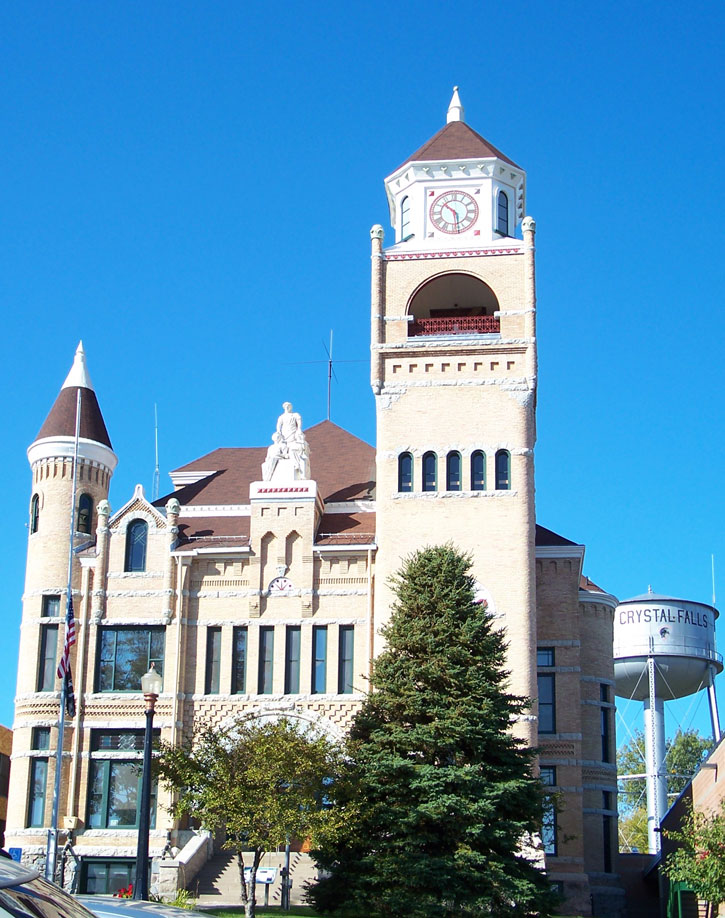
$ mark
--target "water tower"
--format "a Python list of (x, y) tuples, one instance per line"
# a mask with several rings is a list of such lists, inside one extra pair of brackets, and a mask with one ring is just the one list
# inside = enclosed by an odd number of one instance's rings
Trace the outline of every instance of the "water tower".
[(715, 622), (719, 614), (712, 605), (650, 593), (621, 602), (616, 609), (614, 625), (614, 657), (615, 691), (618, 696), (643, 701), (646, 763), (648, 846), (651, 853), (660, 851), (659, 825), (667, 809), (667, 779), (664, 765), (665, 747), (664, 702), (685, 697), (706, 688), (708, 692), (714, 739), (720, 740), (719, 719), (713, 678), (723, 670), (722, 658), (715, 650)]

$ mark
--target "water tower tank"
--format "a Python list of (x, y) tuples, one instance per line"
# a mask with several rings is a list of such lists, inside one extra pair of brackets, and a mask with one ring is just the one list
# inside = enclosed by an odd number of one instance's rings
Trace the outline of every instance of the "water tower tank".
[(614, 624), (614, 671), (617, 695), (643, 701), (650, 695), (647, 672), (648, 657), (653, 656), (656, 661), (655, 673), (656, 695), (664, 701), (684, 697), (711, 685), (714, 678), (723, 668), (722, 660), (715, 648), (715, 622), (719, 614), (714, 607), (707, 604), (648, 593), (622, 602), (617, 607)]

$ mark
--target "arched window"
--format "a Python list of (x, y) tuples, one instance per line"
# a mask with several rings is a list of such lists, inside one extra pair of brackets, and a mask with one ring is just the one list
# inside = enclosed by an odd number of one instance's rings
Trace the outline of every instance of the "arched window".
[(93, 499), (89, 494), (84, 493), (80, 495), (78, 506), (78, 511), (76, 531), (85, 534), (91, 534), (93, 510)]
[(448, 452), (446, 463), (446, 489), (449, 491), (458, 491), (462, 490), (461, 472), (461, 454), (455, 451)]
[(423, 456), (422, 469), (422, 491), (437, 491), (437, 455), (433, 452), (428, 452)]
[(401, 205), (401, 242), (408, 238), (411, 234), (410, 198), (407, 196), (403, 198)]
[(509, 204), (507, 194), (502, 190), (498, 192), (497, 203), (497, 231), (504, 236), (509, 236)]
[(148, 526), (146, 522), (138, 518), (130, 523), (127, 530), (126, 539), (125, 572), (143, 572), (146, 568), (146, 552), (147, 544)]
[(398, 492), (412, 492), (413, 488), (413, 456), (408, 452), (404, 452), (398, 458)]
[(511, 486), (510, 477), (510, 454), (505, 450), (499, 450), (496, 454), (495, 460), (496, 482), (496, 490), (509, 490)]
[(39, 522), (39, 510), (40, 500), (38, 494), (34, 494), (31, 499), (30, 518), (30, 532), (35, 534), (38, 530)]
[(471, 490), (485, 490), (486, 484), (485, 454), (482, 451), (478, 450), (471, 454)]

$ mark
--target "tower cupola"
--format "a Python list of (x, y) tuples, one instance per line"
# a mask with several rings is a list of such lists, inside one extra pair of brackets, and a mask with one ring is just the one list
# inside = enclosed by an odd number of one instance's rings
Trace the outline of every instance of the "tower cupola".
[(515, 236), (525, 212), (525, 171), (466, 124), (458, 87), (454, 87), (445, 125), (385, 180), (391, 224), (395, 231), (395, 249), (414, 250), (479, 247), (498, 244), (507, 238)]

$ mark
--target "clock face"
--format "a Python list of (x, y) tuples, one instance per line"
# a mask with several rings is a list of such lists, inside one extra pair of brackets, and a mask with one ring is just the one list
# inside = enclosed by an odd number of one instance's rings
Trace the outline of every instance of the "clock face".
[(286, 594), (290, 593), (294, 589), (292, 581), (285, 577), (277, 577), (270, 582), (269, 587), (269, 593)]
[(453, 190), (441, 194), (432, 203), (430, 209), (430, 219), (437, 228), (446, 233), (455, 234), (463, 232), (471, 227), (476, 221), (478, 217), (478, 206), (473, 198), (466, 192)]

